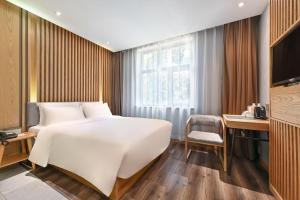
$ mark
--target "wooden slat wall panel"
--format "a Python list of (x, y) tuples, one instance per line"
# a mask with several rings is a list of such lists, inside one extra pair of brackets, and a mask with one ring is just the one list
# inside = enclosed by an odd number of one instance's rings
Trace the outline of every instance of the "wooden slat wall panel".
[[(42, 19), (4, 0), (0, 0), (0, 97), (0, 129), (20, 128), (24, 131), (26, 127), (26, 105), (27, 101), (81, 101), (86, 100), (95, 101), (102, 100), (107, 101), (111, 106), (111, 97), (109, 92), (112, 84), (101, 80), (111, 81), (112, 74), (111, 67), (111, 63), (106, 61), (112, 59), (112, 52), (105, 49)], [(4, 155), (12, 155), (18, 153), (20, 146), (12, 144), (8, 149)]]
[(36, 52), (40, 51), (39, 50), (40, 44), (40, 35), (36, 34), (40, 24), (39, 21), (40, 19), (34, 15), (28, 14), (28, 46), (30, 47), (28, 50), (28, 66), (30, 66), (28, 72), (28, 80), (30, 80), (29, 86), (28, 89), (29, 89), (28, 94), (32, 94), (29, 97), (29, 101), (37, 101), (38, 86), (39, 76), (40, 56), (36, 56)]
[[(299, 118), (300, 114), (300, 108), (299, 104), (300, 100), (300, 85), (289, 87), (276, 87), (270, 88), (270, 104), (271, 118), (270, 141), (270, 188), (277, 197), (289, 200), (300, 199), (300, 127), (300, 122)], [(300, 0), (270, 0), (270, 52), (272, 52), (272, 47), (290, 32), (300, 24)], [(270, 66), (270, 71), (272, 71), (272, 66)]]
[(275, 188), (278, 193), (283, 199), (290, 200), (300, 199), (300, 157), (300, 127), (289, 124), (288, 123), (273, 119), (271, 119), (270, 140), (270, 182), (273, 188)]
[(20, 37), (21, 39), (19, 48), (20, 54), (20, 59), (21, 61), (19, 65), (20, 66), (19, 71), (21, 75), (20, 79), (21, 87), (20, 85), (21, 90), (19, 91), (21, 98), (20, 113), (21, 111), (21, 130), (24, 131), (26, 127), (25, 128), (26, 122), (25, 120), (26, 116), (26, 103), (28, 99), (28, 83), (27, 79), (28, 75), (28, 64), (27, 59), (28, 61), (27, 54), (28, 56), (27, 49), (28, 43), (27, 39), (28, 35), (28, 17), (27, 13), (23, 10), (21, 10), (21, 15), (20, 13), (21, 21), (21, 25), (20, 23), (21, 31)]
[[(29, 14), (30, 23), (28, 25), (31, 32), (29, 36), (30, 42), (28, 47), (30, 51), (29, 66), (32, 72), (30, 82), (30, 95), (35, 89), (37, 94), (37, 101), (42, 102), (80, 101), (97, 101), (102, 100), (111, 104), (112, 71), (111, 68), (112, 52), (97, 45), (51, 23), (32, 14)], [(33, 73), (38, 74), (35, 78)]]
[(270, 0), (270, 44), (273, 45), (289, 30), (292, 25), (299, 22), (300, 16), (300, 0)]
[(0, 88), (0, 94), (2, 97), (0, 100), (1, 111), (0, 116), (0, 129), (25, 127), (26, 109), (26, 101), (97, 101), (102, 100), (106, 102), (111, 106), (112, 96), (112, 52), (74, 34), (3, 0), (0, 0), (0, 23), (1, 27), (0, 38), (1, 42), (0, 51), (0, 85), (5, 86)]
[(0, 0), (0, 67), (0, 129), (16, 128), (20, 127), (21, 111), (20, 101), (21, 99), (21, 90), (20, 86), (21, 80), (20, 63), (20, 52), (21, 42), (20, 38), (21, 34), (20, 24), (21, 24), (20, 18), (21, 14), (21, 10), (17, 7), (3, 0)]

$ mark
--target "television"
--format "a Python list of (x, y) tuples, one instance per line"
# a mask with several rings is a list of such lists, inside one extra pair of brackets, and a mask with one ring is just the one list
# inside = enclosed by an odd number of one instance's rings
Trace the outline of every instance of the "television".
[(279, 42), (273, 47), (273, 57), (272, 61), (273, 65), (272, 70), (272, 86), (288, 85), (300, 82), (300, 27), (298, 27), (295, 29)]

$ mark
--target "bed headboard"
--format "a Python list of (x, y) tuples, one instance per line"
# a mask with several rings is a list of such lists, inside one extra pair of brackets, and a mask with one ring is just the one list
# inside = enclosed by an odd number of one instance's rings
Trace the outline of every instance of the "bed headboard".
[(26, 120), (27, 128), (34, 126), (39, 124), (39, 109), (37, 103), (27, 103), (27, 115)]

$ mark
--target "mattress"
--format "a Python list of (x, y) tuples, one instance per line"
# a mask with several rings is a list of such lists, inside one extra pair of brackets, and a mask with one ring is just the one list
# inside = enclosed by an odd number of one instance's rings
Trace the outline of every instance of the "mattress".
[(47, 127), (35, 126), (31, 130), (39, 132), (37, 139), (30, 156), (29, 160), (41, 166), (47, 166), (47, 164), (52, 164), (74, 173), (84, 178), (100, 189), (104, 194), (109, 195), (113, 187), (116, 177), (127, 179), (139, 171), (165, 151), (170, 142), (172, 124), (163, 120), (119, 117), (114, 118), (85, 120), (80, 121), (63, 123)]
[[(172, 126), (171, 123), (165, 121), (164, 120), (165, 124), (159, 128), (153, 127), (143, 127), (149, 130), (147, 137), (142, 137), (135, 141), (131, 143), (128, 147), (125, 154), (120, 168), (118, 173), (118, 177), (121, 178), (126, 179), (130, 177), (146, 166), (146, 165), (152, 161), (165, 151), (169, 144), (170, 143), (171, 131)], [(156, 121), (162, 121), (161, 119)]]
[[(130, 177), (140, 170), (149, 163), (157, 157), (162, 152), (167, 148), (168, 140), (169, 142), (170, 136), (165, 133), (169, 131), (171, 124), (167, 123), (163, 128), (157, 129), (151, 132), (148, 137), (138, 141), (129, 146), (126, 154), (123, 159), (121, 166), (118, 173), (118, 177), (121, 178), (126, 179)], [(29, 132), (36, 133), (38, 134), (46, 126), (37, 125), (29, 128)], [(100, 118), (99, 121), (103, 121)]]

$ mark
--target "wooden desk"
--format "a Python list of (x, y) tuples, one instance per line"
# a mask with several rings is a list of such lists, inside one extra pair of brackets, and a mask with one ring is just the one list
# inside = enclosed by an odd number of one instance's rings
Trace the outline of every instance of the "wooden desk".
[[(262, 120), (258, 119), (246, 118), (240, 115), (233, 115), (223, 114), (223, 120), (226, 127), (233, 130), (232, 132), (232, 136), (230, 154), (229, 168), (228, 172), (230, 173), (231, 172), (232, 160), (233, 151), (235, 139), (237, 137), (236, 134), (236, 129), (247, 130), (262, 131), (269, 132), (269, 128), (270, 124), (269, 120)], [(244, 136), (239, 136), (239, 138), (257, 140), (264, 141), (268, 141), (268, 139), (264, 139), (248, 137)]]
[(262, 120), (258, 119), (244, 118), (243, 116), (239, 115), (233, 115), (223, 114), (223, 116), (224, 122), (227, 128), (240, 129), (248, 130), (265, 131), (269, 132), (269, 124), (270, 124), (269, 120)]
[[(5, 145), (2, 145), (0, 142), (0, 168), (8, 166), (22, 161), (27, 160), (30, 152), (32, 148), (32, 139), (38, 134), (33, 133), (25, 132), (27, 133), (22, 133), (18, 135), (18, 137), (10, 139), (7, 140), (8, 143), (19, 142), (21, 142), (22, 152), (19, 154), (13, 156), (9, 156), (5, 158), (3, 157), (5, 149)], [(32, 165), (33, 169), (35, 167), (33, 163)], [(27, 149), (25, 144), (25, 143), (27, 144)]]

